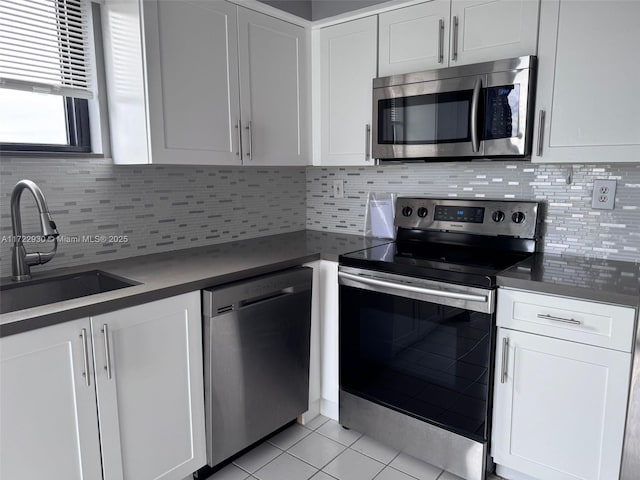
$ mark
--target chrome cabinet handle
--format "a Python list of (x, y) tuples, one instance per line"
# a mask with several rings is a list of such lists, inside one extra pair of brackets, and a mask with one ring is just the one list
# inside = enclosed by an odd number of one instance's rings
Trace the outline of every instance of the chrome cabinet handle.
[(482, 86), (482, 80), (480, 76), (476, 80), (473, 91), (472, 101), (471, 108), (471, 128), (472, 150), (475, 153), (479, 152), (480, 148), (480, 141), (478, 133), (478, 122), (479, 108), (481, 88)]
[(543, 150), (544, 135), (545, 117), (545, 111), (541, 109), (539, 113), (539, 117), (538, 128), (539, 126), (538, 134), (537, 143), (538, 141), (537, 148), (537, 153), (536, 151), (537, 156), (542, 156)]
[(370, 124), (366, 124), (365, 129), (365, 160), (370, 162), (371, 158), (370, 144), (371, 140), (371, 126)]
[(502, 343), (502, 354), (501, 377), (501, 383), (505, 383), (507, 376), (507, 368), (508, 354), (509, 342), (508, 337), (504, 337)]
[(453, 16), (453, 44), (452, 59), (453, 61), (457, 61), (458, 53), (458, 25), (459, 25), (457, 16)]
[(443, 63), (444, 57), (444, 19), (440, 19), (439, 22), (439, 37), (438, 42), (439, 40), (438, 49), (438, 63)]
[(105, 360), (106, 364), (104, 368), (106, 370), (108, 379), (112, 379), (112, 373), (111, 360), (110, 347), (108, 329), (108, 325), (104, 323), (101, 332), (103, 333), (104, 337), (105, 356)]
[(558, 322), (571, 324), (576, 325), (581, 325), (582, 323), (581, 321), (573, 319), (573, 318), (568, 319), (566, 318), (558, 317), (548, 314), (538, 314), (537, 317), (541, 319), (554, 321)]
[(252, 137), (252, 123), (250, 120), (245, 128), (247, 130), (248, 134), (249, 147), (247, 152), (245, 155), (250, 159), (252, 159), (253, 152)]
[(86, 385), (89, 386), (91, 385), (90, 377), (89, 364), (89, 359), (87, 339), (87, 332), (85, 328), (81, 329), (80, 338), (82, 339), (83, 351), (83, 366), (84, 370), (82, 374), (85, 379)]
[(236, 132), (237, 134), (238, 150), (236, 151), (236, 155), (240, 157), (241, 160), (242, 158), (242, 137), (240, 124), (238, 121), (235, 125)]
[(405, 291), (419, 293), (436, 296), (471, 301), (483, 302), (486, 303), (488, 300), (487, 296), (468, 294), (456, 292), (419, 287), (376, 279), (347, 273), (343, 272), (339, 272), (339, 277), (356, 281), (366, 284), (396, 289), (400, 291), (404, 290)]

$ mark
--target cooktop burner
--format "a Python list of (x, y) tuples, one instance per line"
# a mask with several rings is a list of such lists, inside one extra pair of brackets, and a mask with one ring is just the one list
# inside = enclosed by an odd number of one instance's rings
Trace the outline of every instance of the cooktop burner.
[(495, 278), (498, 273), (529, 257), (535, 250), (537, 230), (538, 206), (537, 202), (408, 198), (399, 198), (396, 205), (395, 223), (398, 228), (396, 242), (342, 255), (339, 260), (341, 265), (450, 282), (458, 284), (495, 288)]

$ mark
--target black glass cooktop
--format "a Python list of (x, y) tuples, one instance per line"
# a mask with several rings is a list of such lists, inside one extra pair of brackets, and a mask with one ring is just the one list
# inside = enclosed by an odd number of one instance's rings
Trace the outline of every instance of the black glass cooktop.
[(495, 287), (495, 278), (498, 273), (529, 257), (531, 253), (513, 252), (488, 248), (479, 248), (467, 245), (445, 245), (433, 243), (422, 243), (418, 245), (395, 243), (391, 243), (339, 256), (340, 265), (373, 270), (449, 282), (459, 284), (491, 288)]

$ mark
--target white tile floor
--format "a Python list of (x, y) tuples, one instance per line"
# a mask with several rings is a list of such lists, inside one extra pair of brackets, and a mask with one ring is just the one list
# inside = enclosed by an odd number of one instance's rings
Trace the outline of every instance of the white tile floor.
[[(357, 432), (344, 429), (335, 421), (319, 416), (314, 419), (305, 426), (295, 424), (256, 447), (221, 470), (211, 476), (206, 480), (245, 480), (249, 479), (270, 480), (448, 480), (462, 480), (456, 476), (402, 453)], [(498, 476), (491, 479), (498, 480)]]

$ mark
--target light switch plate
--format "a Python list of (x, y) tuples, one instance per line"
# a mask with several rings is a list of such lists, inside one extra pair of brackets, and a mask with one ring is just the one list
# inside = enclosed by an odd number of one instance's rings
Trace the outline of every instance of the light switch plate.
[(344, 181), (342, 180), (334, 180), (333, 185), (333, 197), (337, 199), (338, 198), (344, 198)]
[(614, 208), (617, 180), (612, 180), (596, 179), (594, 181), (592, 199), (592, 209), (598, 209), (613, 210)]

